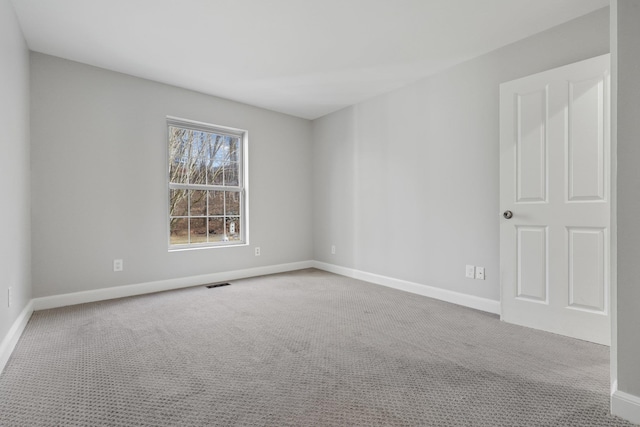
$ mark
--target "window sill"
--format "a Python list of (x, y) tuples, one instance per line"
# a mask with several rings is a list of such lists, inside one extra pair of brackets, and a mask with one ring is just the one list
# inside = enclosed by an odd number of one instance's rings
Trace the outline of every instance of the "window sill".
[(238, 247), (249, 246), (249, 242), (240, 242), (236, 243), (232, 243), (217, 245), (187, 246), (189, 247), (172, 246), (168, 248), (168, 252), (177, 252), (198, 250), (211, 249), (217, 249), (233, 247)]

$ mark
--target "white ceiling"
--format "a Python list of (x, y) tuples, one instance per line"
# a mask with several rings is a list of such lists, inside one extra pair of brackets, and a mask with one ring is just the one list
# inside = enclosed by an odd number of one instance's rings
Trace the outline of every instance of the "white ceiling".
[(26, 39), (31, 50), (198, 91), (309, 119), (313, 119), (405, 85), (459, 63), (608, 5), (608, 0), (60, 0), (12, 0)]

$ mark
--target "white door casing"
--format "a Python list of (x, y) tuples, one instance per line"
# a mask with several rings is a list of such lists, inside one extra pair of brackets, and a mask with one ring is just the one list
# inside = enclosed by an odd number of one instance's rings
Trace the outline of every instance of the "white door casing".
[[(501, 320), (610, 346), (609, 268), (610, 262), (610, 203), (609, 54), (512, 81), (500, 85), (500, 222)], [(514, 214), (510, 220), (501, 215), (509, 210)]]

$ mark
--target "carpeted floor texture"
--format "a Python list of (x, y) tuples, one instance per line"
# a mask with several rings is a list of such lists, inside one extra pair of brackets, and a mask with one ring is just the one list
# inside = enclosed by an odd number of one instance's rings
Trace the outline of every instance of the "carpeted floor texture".
[(609, 348), (500, 322), (497, 316), (312, 269), (235, 281), (230, 286), (208, 289), (203, 286), (161, 293), (35, 312), (0, 378), (0, 426), (529, 426), (628, 426), (632, 425), (609, 415)]

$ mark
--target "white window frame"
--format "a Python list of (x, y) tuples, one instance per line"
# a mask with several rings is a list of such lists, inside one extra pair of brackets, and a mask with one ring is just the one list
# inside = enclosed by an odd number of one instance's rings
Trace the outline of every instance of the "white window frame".
[[(170, 116), (166, 116), (166, 181), (168, 185), (167, 191), (166, 208), (167, 239), (169, 251), (177, 251), (199, 249), (244, 246), (249, 244), (248, 194), (248, 131), (240, 129), (222, 126)], [(234, 137), (239, 138), (239, 155), (238, 186), (233, 186), (206, 184), (170, 183), (170, 164), (171, 160), (170, 145), (170, 127), (174, 127)], [(170, 198), (171, 190), (181, 190), (237, 191), (240, 195), (240, 206), (239, 210), (240, 226), (240, 235), (239, 240), (177, 244), (171, 244), (171, 225)], [(192, 218), (189, 211), (186, 215), (179, 218)], [(190, 226), (187, 232), (191, 237)]]

